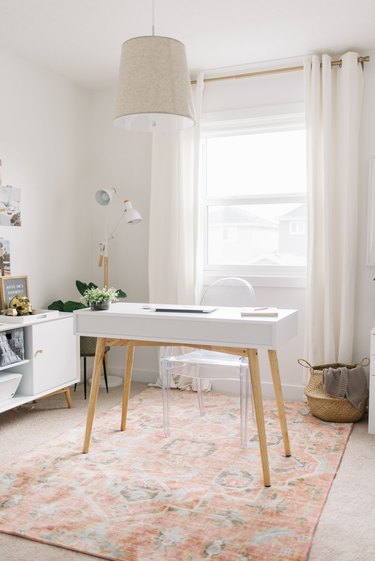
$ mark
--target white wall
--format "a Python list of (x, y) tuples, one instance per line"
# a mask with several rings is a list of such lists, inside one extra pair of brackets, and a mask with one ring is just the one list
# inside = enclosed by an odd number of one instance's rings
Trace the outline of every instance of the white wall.
[(52, 301), (59, 298), (75, 297), (74, 282), (77, 276), (83, 275), (90, 260), (86, 251), (91, 220), (85, 204), (89, 166), (87, 146), (89, 136), (89, 95), (65, 80), (32, 64), (0, 50), (0, 156), (3, 166), (3, 183), (21, 189), (21, 227), (0, 226), (0, 236), (10, 240), (12, 275), (28, 275), (30, 299), (35, 308), (45, 307)]
[[(141, 214), (144, 221), (135, 225), (127, 225), (123, 219), (119, 225), (114, 238), (109, 245), (109, 285), (125, 290), (129, 302), (148, 302), (148, 239), (151, 149), (151, 136), (147, 133), (135, 133), (113, 126), (113, 115), (115, 103), (115, 89), (108, 89), (94, 93), (91, 117), (94, 131), (92, 143), (92, 182), (90, 186), (91, 211), (93, 218), (93, 229), (91, 246), (94, 250), (90, 279), (98, 284), (103, 285), (103, 270), (98, 268), (98, 245), (107, 231), (112, 231), (122, 213), (122, 201), (129, 199)], [(154, 380), (157, 362), (155, 349), (136, 349), (134, 368), (136, 379)], [(124, 349), (112, 349), (108, 358), (111, 374), (122, 374), (124, 367)], [(111, 204), (106, 207), (101, 207), (93, 200), (96, 189), (116, 187), (117, 193)]]

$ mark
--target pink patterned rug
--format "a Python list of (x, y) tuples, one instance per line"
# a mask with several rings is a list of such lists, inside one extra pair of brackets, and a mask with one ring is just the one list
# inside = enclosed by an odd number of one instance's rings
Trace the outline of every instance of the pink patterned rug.
[(257, 438), (251, 422), (249, 447), (245, 451), (239, 447), (238, 398), (214, 394), (206, 395), (206, 417), (199, 417), (195, 393), (171, 391), (171, 437), (164, 438), (161, 427), (162, 412), (160, 389), (150, 388), (131, 401), (126, 433), (119, 432), (120, 409), (117, 405), (108, 413), (95, 419), (91, 449), (87, 456), (81, 453), (84, 431), (83, 424), (33, 451), (15, 463), (2, 467), (0, 479), (0, 531), (112, 560), (141, 561), (301, 561), (307, 558), (315, 528), (351, 431), (351, 425), (327, 423), (312, 417), (303, 403), (287, 403), (286, 408), (293, 457), (284, 458), (275, 402), (266, 402), (265, 409), (272, 487), (263, 488)]

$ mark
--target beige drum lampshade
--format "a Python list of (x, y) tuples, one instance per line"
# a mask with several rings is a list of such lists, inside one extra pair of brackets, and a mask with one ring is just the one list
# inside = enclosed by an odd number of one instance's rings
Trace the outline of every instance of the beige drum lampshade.
[(123, 43), (119, 74), (118, 95), (114, 123), (120, 125), (129, 130), (140, 131), (172, 131), (192, 127), (195, 123), (194, 110), (191, 86), (184, 45), (179, 41), (168, 37), (152, 36), (142, 36), (133, 38)]

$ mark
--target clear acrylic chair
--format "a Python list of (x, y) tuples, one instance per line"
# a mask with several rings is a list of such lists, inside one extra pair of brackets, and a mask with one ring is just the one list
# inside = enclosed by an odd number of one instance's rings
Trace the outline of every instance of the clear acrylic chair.
[[(188, 367), (188, 376), (195, 380), (200, 414), (205, 415), (203, 392), (203, 380), (207, 378), (211, 380), (234, 380), (239, 381), (240, 405), (240, 419), (241, 447), (247, 447), (247, 426), (249, 393), (249, 370), (248, 361), (246, 357), (223, 353), (204, 350), (195, 350), (179, 355), (173, 354), (175, 347), (165, 347), (160, 360), (160, 371), (162, 390), (163, 414), (163, 426), (165, 435), (169, 437), (170, 431), (169, 406), (169, 393), (172, 372), (185, 373)], [(255, 302), (255, 293), (253, 287), (243, 279), (235, 277), (227, 277), (212, 283), (203, 294), (200, 305), (229, 306), (253, 306)], [(215, 374), (206, 373), (208, 368), (215, 369)]]

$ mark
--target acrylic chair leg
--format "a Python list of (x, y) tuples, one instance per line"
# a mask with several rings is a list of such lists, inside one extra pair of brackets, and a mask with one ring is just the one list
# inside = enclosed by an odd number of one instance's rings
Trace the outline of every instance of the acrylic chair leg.
[(83, 358), (84, 366), (84, 399), (88, 398), (87, 397), (87, 368), (86, 357)]
[(195, 365), (197, 366), (194, 366), (195, 372), (194, 374), (196, 379), (197, 387), (197, 394), (199, 407), (200, 415), (203, 416), (205, 415), (205, 409), (204, 404), (202, 378), (200, 369), (199, 365)]
[(109, 393), (108, 382), (107, 373), (106, 360), (104, 356), (103, 363), (103, 368), (104, 378), (106, 390), (107, 393)]
[(160, 361), (161, 371), (162, 393), (163, 421), (163, 426), (164, 434), (167, 438), (170, 434), (169, 409), (169, 390), (170, 392), (171, 367), (170, 362), (165, 358)]

